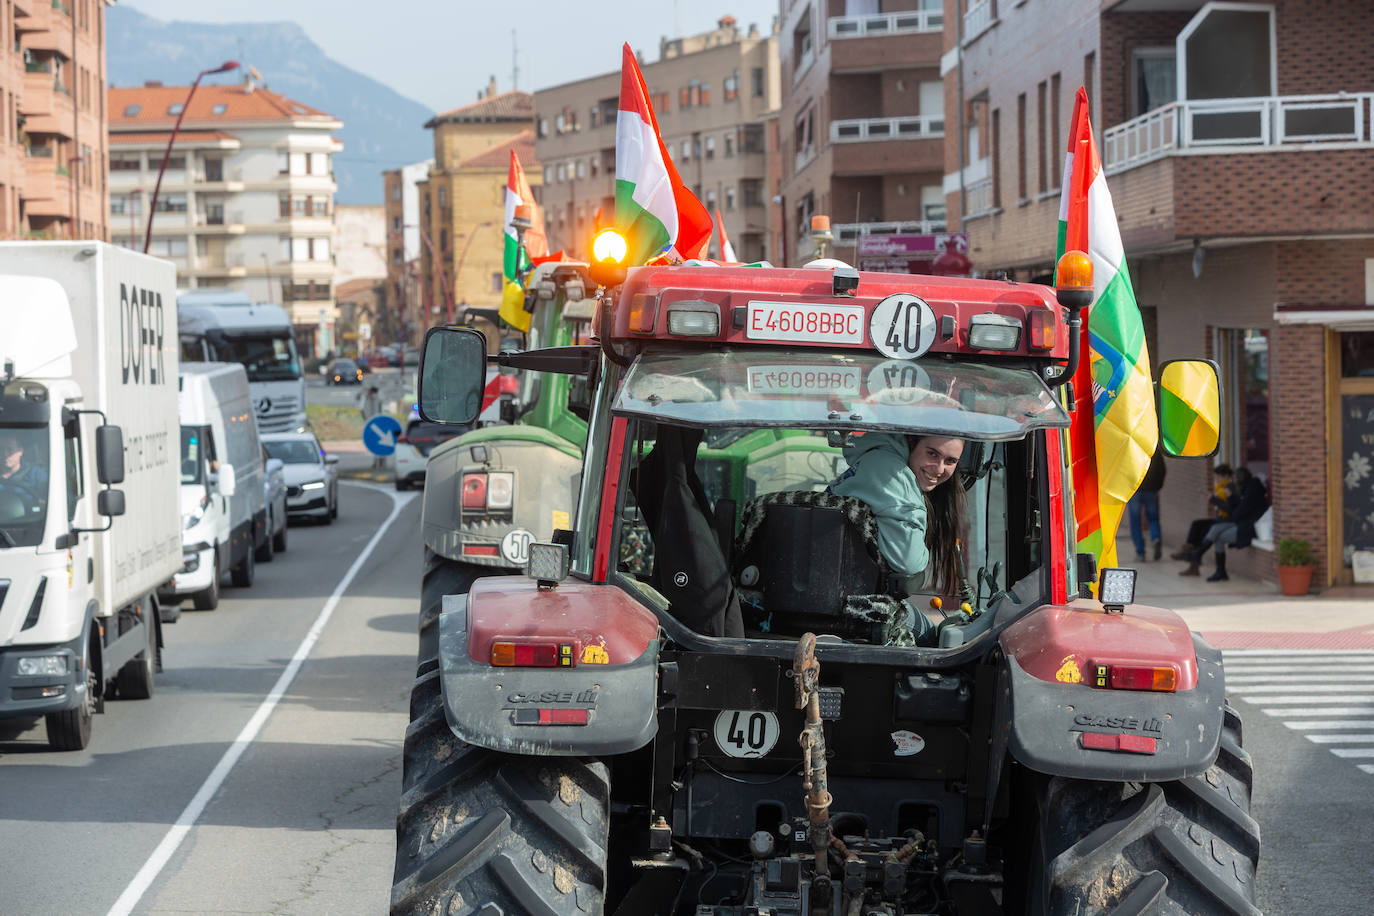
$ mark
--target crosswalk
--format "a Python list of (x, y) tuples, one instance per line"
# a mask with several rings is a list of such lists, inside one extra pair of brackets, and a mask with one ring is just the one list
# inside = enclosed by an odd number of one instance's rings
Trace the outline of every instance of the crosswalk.
[(1227, 695), (1251, 703), (1318, 746), (1326, 747), (1334, 756), (1351, 762), (1360, 770), (1374, 776), (1374, 651), (1356, 650), (1228, 650), (1223, 654)]

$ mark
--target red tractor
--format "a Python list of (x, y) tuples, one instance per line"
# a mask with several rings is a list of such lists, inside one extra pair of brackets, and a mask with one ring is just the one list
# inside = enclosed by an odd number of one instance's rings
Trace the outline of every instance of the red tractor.
[[(1097, 570), (1092, 555), (1076, 555), (1061, 386), (1076, 365), (1082, 278), (1058, 292), (1035, 284), (869, 273), (825, 262), (803, 269), (666, 266), (604, 272), (592, 343), (493, 356), (503, 366), (587, 376), (592, 393), (580, 499), (570, 527), (531, 547), (526, 575), (483, 578), (443, 600), (437, 651), (421, 661), (406, 739), (391, 912), (401, 914), (899, 914), (1252, 913), (1260, 830), (1249, 812), (1253, 771), (1236, 713), (1226, 703), (1221, 656), (1171, 611), (1134, 603), (1131, 569)], [(950, 541), (930, 551), (957, 557), (957, 580), (933, 591), (901, 576), (884, 550), (875, 506), (832, 492), (864, 435), (955, 438), (964, 444), (954, 476), (964, 507)], [(436, 422), (470, 423), (479, 408), (487, 349), (479, 332), (445, 326), (426, 335), (419, 391), (420, 412)]]

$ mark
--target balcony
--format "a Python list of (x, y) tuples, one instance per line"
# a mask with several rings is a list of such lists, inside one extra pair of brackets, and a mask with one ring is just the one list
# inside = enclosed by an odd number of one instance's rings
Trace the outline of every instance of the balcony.
[(828, 21), (828, 34), (831, 39), (842, 39), (862, 37), (875, 37), (943, 31), (943, 10), (912, 10), (893, 13), (863, 16), (851, 16), (831, 17)]
[(830, 127), (831, 143), (943, 138), (944, 116), (925, 115), (904, 117), (853, 119), (832, 121)]
[(946, 220), (912, 220), (910, 221), (894, 221), (836, 224), (833, 228), (836, 245), (847, 246), (856, 246), (859, 237), (869, 235), (929, 235), (946, 231)]
[(1242, 154), (1276, 149), (1309, 150), (1321, 148), (1373, 148), (1374, 93), (1341, 93), (1320, 95), (1177, 101), (1103, 131), (1103, 166), (1109, 174), (1143, 165), (1165, 156), (1201, 154)]
[(964, 32), (963, 43), (966, 45), (977, 39), (983, 32), (990, 28), (994, 21), (993, 8), (993, 0), (982, 0), (969, 7), (964, 16)]

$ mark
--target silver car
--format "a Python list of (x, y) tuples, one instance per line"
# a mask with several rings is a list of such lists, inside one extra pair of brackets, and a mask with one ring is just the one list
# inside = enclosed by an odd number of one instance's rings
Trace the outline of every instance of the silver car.
[(283, 474), (287, 488), (286, 502), (288, 516), (292, 518), (314, 518), (328, 525), (338, 514), (338, 490), (337, 455), (326, 455), (316, 436), (309, 432), (263, 434), (262, 440), (270, 457), (277, 458), (283, 462)]
[(265, 446), (262, 448), (264, 463), (264, 493), (267, 512), (267, 536), (257, 550), (256, 560), (263, 562), (270, 562), (276, 553), (287, 550), (287, 487), (283, 470), (284, 464), (280, 459), (270, 457)]

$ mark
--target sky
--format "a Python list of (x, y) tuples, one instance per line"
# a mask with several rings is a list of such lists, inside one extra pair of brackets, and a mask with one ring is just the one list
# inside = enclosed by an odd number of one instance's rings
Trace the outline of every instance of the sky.
[(438, 112), (471, 102), (494, 74), (499, 92), (512, 89), (512, 64), (519, 66), (516, 88), (532, 91), (619, 69), (622, 44), (627, 41), (649, 61), (657, 59), (660, 38), (701, 33), (714, 28), (719, 17), (732, 14), (744, 30), (753, 22), (766, 35), (781, 6), (778, 0), (720, 0), (708, 5), (695, 0), (486, 0), (236, 0), (232, 3), (192, 0), (117, 0), (122, 5), (158, 19), (206, 22), (295, 22), (333, 59)]

